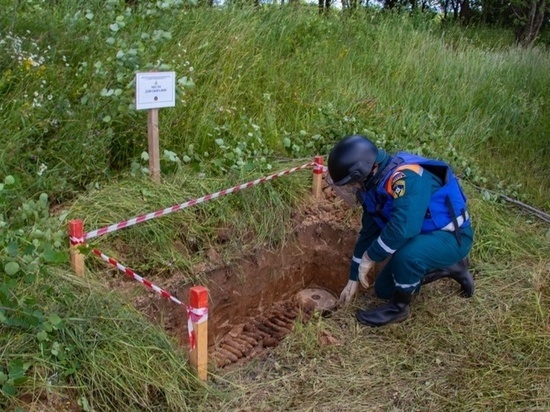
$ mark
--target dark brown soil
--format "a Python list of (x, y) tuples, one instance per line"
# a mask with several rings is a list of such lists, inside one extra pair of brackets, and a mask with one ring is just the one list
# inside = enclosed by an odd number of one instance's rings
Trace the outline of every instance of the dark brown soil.
[[(213, 360), (221, 367), (251, 358), (266, 348), (276, 346), (292, 329), (295, 322), (307, 322), (312, 314), (311, 308), (300, 307), (294, 297), (297, 292), (310, 287), (321, 287), (338, 295), (346, 284), (350, 259), (358, 232), (360, 214), (350, 209), (333, 195), (330, 188), (325, 187), (323, 199), (313, 199), (295, 215), (293, 233), (281, 249), (274, 251), (262, 251), (252, 256), (244, 256), (227, 265), (206, 268), (202, 268), (201, 277), (207, 280), (210, 295), (209, 316), (209, 351)], [(167, 300), (154, 304), (154, 312), (151, 307), (142, 308), (171, 332), (180, 336), (183, 345), (187, 345), (187, 319), (183, 310)], [(190, 285), (176, 286), (171, 288), (178, 296), (187, 297)]]

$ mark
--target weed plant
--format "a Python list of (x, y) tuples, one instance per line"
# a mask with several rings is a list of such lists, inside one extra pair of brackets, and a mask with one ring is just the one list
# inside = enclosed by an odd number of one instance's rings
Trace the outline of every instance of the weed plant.
[[(315, 7), (198, 8), (180, 0), (127, 4), (123, 1), (0, 1), (0, 228), (0, 408), (61, 408), (60, 402), (71, 402), (76, 410), (343, 410), (447, 410), (542, 410), (550, 408), (548, 373), (548, 227), (498, 202), (484, 187), (549, 211), (548, 191), (550, 58), (545, 48), (516, 49), (502, 32), (441, 26), (436, 19), (363, 10), (349, 16), (336, 12), (320, 18)], [(467, 184), (477, 234), (473, 254), (479, 292), (470, 305), (435, 286), (415, 303), (414, 318), (402, 325), (374, 331), (357, 327), (352, 321), (353, 307), (333, 319), (320, 319), (298, 331), (262, 362), (263, 373), (245, 368), (227, 376), (213, 376), (213, 390), (207, 393), (195, 387), (182, 355), (172, 340), (117, 297), (95, 283), (105, 279), (104, 266), (89, 259), (86, 281), (68, 275), (65, 229), (68, 218), (83, 218), (88, 231), (176, 204), (311, 161), (313, 155), (325, 155), (336, 140), (349, 133), (365, 133), (389, 151), (405, 150), (448, 160)], [(298, 173), (89, 242), (146, 276), (161, 279), (181, 274), (187, 282), (198, 281), (190, 269), (208, 260), (213, 248), (225, 263), (242, 254), (282, 245), (294, 210), (305, 200), (310, 175)], [(160, 109), (161, 186), (147, 180), (147, 113), (134, 110), (135, 72), (174, 70), (177, 76), (177, 107)], [(325, 335), (335, 335), (342, 346), (320, 344)]]

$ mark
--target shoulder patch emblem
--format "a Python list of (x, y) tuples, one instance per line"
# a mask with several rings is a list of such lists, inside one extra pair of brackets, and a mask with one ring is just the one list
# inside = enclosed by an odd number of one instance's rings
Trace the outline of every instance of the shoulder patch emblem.
[(401, 197), (405, 194), (406, 185), (405, 184), (405, 180), (403, 179), (399, 179), (399, 180), (392, 182), (392, 194), (394, 199)]
[(392, 175), (391, 182), (392, 185), (399, 180), (404, 178), (405, 176), (405, 174), (403, 172), (399, 171)]

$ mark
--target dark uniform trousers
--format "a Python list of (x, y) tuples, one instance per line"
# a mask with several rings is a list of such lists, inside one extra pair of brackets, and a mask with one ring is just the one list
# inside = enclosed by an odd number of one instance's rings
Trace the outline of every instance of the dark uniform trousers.
[(473, 240), (473, 231), (471, 227), (461, 228), (461, 244), (459, 245), (454, 232), (440, 230), (416, 236), (412, 238), (396, 251), (378, 275), (375, 281), (374, 288), (378, 297), (385, 299), (390, 299), (395, 288), (406, 293), (419, 292), (422, 279), (426, 273), (436, 269), (443, 269), (459, 261), (467, 256), (472, 246)]

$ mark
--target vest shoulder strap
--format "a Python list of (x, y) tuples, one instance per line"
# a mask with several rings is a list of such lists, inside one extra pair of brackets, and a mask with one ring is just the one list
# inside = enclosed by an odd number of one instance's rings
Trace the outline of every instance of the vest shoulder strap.
[(418, 174), (418, 175), (422, 175), (423, 173), (423, 167), (418, 164), (404, 164), (397, 167), (392, 175), (392, 177), (398, 172), (402, 170), (410, 170)]
[(398, 181), (404, 177), (403, 170), (409, 170), (414, 172), (421, 176), (422, 176), (423, 172), (423, 167), (418, 164), (402, 164), (397, 167), (393, 172), (386, 182), (386, 190), (389, 194), (393, 196), (393, 187), (394, 183)]

